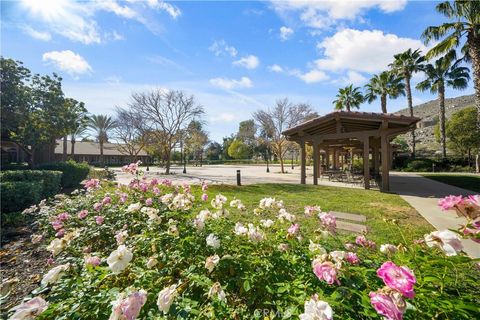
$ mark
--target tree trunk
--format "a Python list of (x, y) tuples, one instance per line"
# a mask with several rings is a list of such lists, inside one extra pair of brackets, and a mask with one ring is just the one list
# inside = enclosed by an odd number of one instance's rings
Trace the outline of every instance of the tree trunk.
[(381, 103), (382, 113), (387, 113), (387, 97), (386, 95), (382, 95), (381, 98)]
[(446, 157), (446, 139), (445, 118), (445, 89), (444, 87), (441, 83), (438, 90), (439, 98), (439, 106), (440, 112), (439, 116), (440, 124), (440, 134), (442, 157), (444, 160)]
[(74, 159), (75, 151), (75, 144), (76, 142), (74, 138), (73, 137), (72, 135), (71, 142), (71, 158)]
[[(473, 78), (475, 93), (475, 103), (477, 110), (477, 125), (480, 129), (480, 35), (475, 36), (473, 32), (471, 32), (467, 35), (467, 39), (469, 47), (469, 54), (471, 58), (473, 69)], [(476, 159), (476, 172), (480, 174), (480, 166), (478, 162), (480, 157), (480, 153), (477, 152)]]
[(347, 102), (346, 107), (347, 112), (350, 112), (351, 111), (350, 106), (349, 102), (348, 104)]
[[(414, 116), (413, 109), (413, 105), (411, 89), (411, 78), (408, 72), (405, 72), (405, 77), (406, 91), (408, 106), (410, 112), (410, 116), (413, 117)], [(411, 153), (412, 158), (415, 158), (416, 148), (415, 133), (415, 129), (411, 129), (412, 145), (412, 155)]]
[(280, 162), (281, 168), (281, 172), (282, 174), (285, 173), (284, 168), (282, 147), (281, 144), (279, 144), (277, 150), (278, 150), (278, 154), (277, 154), (279, 162)]
[(99, 141), (100, 147), (100, 162), (103, 167), (104, 163), (104, 155), (103, 150), (104, 152), (103, 147), (103, 141)]
[(62, 161), (64, 161), (64, 163), (67, 159), (67, 152), (68, 148), (67, 150), (68, 144), (67, 146), (68, 141), (67, 140), (67, 136), (64, 136), (63, 139), (63, 146)]
[(170, 174), (171, 159), (170, 154), (172, 152), (167, 152), (166, 157), (166, 163), (165, 170), (165, 174)]

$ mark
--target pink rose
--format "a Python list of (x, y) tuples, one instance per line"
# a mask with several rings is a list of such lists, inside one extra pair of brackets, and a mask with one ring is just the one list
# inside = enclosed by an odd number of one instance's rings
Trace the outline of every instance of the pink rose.
[(66, 212), (64, 212), (62, 213), (57, 216), (57, 219), (61, 221), (65, 221), (69, 219), (70, 217), (70, 215)]
[(413, 298), (415, 294), (413, 287), (416, 282), (416, 278), (411, 270), (404, 266), (396, 266), (393, 262), (389, 261), (383, 264), (377, 271), (377, 275), (383, 280), (386, 285), (392, 289), (399, 291), (402, 295), (408, 298)]
[(149, 198), (145, 200), (145, 204), (148, 206), (150, 206), (154, 203), (153, 202), (152, 198)]
[(321, 263), (316, 263), (313, 267), (313, 271), (318, 278), (319, 280), (323, 280), (328, 284), (332, 284), (337, 281), (337, 284), (341, 284), (340, 283), (337, 278), (337, 269), (336, 269), (334, 264), (328, 261)]
[(78, 218), (81, 219), (83, 219), (87, 217), (88, 213), (88, 211), (86, 210), (81, 210), (78, 214)]
[[(404, 311), (395, 303), (394, 298), (388, 295), (376, 292), (370, 292), (369, 295), (371, 304), (375, 308), (376, 312), (384, 317), (388, 320), (402, 320)], [(401, 300), (401, 296), (399, 299)]]
[(64, 236), (65, 232), (65, 230), (64, 229), (60, 229), (56, 232), (55, 237), (60, 238), (62, 238)]
[(201, 188), (202, 188), (202, 192), (203, 192), (205, 193), (208, 189), (208, 185), (206, 181), (202, 181)]
[(299, 225), (297, 224), (292, 224), (288, 229), (287, 231), (290, 236), (293, 236), (297, 234), (299, 230)]
[(334, 233), (336, 230), (336, 218), (333, 214), (329, 213), (324, 213), (324, 212), (319, 214), (319, 217), (321, 221), (323, 226), (325, 229)]
[(208, 195), (205, 193), (203, 193), (201, 198), (203, 202), (204, 200), (204, 202), (207, 201), (208, 201)]
[(457, 196), (451, 195), (441, 199), (438, 201), (438, 205), (443, 209), (441, 210), (448, 210), (453, 208), (461, 203), (463, 199), (462, 196)]
[(63, 228), (63, 223), (61, 221), (57, 220), (56, 220), (51, 223), (51, 224), (54, 230), (57, 231)]
[(107, 196), (103, 198), (102, 203), (104, 205), (111, 204), (112, 200), (111, 197)]
[(95, 211), (99, 211), (101, 210), (103, 206), (102, 203), (97, 203), (99, 202), (95, 203), (93, 206), (93, 208)]
[(154, 187), (152, 190), (154, 194), (154, 195), (158, 196), (160, 193), (160, 189), (158, 187)]
[(102, 260), (98, 257), (94, 256), (87, 256), (86, 258), (85, 256), (85, 261), (86, 265), (89, 265), (94, 267), (100, 265), (101, 261)]
[(53, 258), (48, 258), (46, 262), (48, 266), (49, 265), (50, 266), (54, 264), (54, 262), (55, 262)]
[(360, 262), (360, 261), (356, 253), (352, 252), (347, 252), (345, 256), (345, 260), (351, 264), (359, 264)]
[(104, 222), (104, 217), (102, 216), (95, 216), (95, 220), (98, 225), (102, 225)]
[(147, 294), (145, 290), (141, 290), (131, 294), (126, 298), (121, 301), (114, 312), (118, 312), (119, 314), (125, 316), (120, 318), (128, 320), (133, 320), (137, 318), (139, 314), (141, 309), (145, 303), (147, 299)]

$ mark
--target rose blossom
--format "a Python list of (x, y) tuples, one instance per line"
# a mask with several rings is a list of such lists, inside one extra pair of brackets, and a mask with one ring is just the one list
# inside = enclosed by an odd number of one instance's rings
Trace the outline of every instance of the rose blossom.
[(404, 307), (403, 309), (404, 302), (402, 298), (392, 293), (389, 295), (385, 294), (381, 292), (369, 292), (370, 301), (373, 307), (374, 307), (378, 314), (382, 315), (385, 319), (390, 320), (403, 320)]
[(448, 256), (453, 256), (460, 252), (463, 248), (460, 238), (457, 234), (449, 230), (444, 230), (440, 231), (435, 231), (429, 234), (424, 236), (425, 242), (427, 246), (432, 247), (436, 246), (440, 248)]
[(95, 256), (87, 256), (83, 259), (85, 260), (85, 264), (94, 267), (100, 265), (101, 261), (101, 259), (99, 257)]
[(57, 231), (63, 228), (63, 224), (60, 220), (56, 220), (51, 223), (51, 224), (54, 230)]
[(382, 279), (387, 286), (400, 292), (404, 296), (408, 298), (413, 298), (415, 294), (413, 286), (416, 282), (416, 278), (411, 270), (404, 266), (396, 266), (393, 262), (389, 261), (383, 264), (377, 271), (377, 275)]
[(103, 206), (104, 205), (111, 204), (112, 200), (110, 196), (105, 196), (102, 201)]
[(397, 248), (395, 245), (389, 244), (382, 244), (380, 247), (380, 252), (387, 254), (392, 254), (396, 253), (398, 249)]
[(172, 285), (170, 286), (165, 288), (159, 292), (157, 301), (157, 305), (160, 311), (164, 313), (168, 313), (169, 310), (171, 305), (172, 304), (174, 299), (177, 294), (176, 287), (176, 285)]
[(102, 216), (95, 216), (95, 220), (98, 225), (102, 225), (104, 222), (104, 217)]
[(107, 262), (109, 266), (113, 273), (119, 273), (125, 269), (130, 261), (131, 261), (133, 257), (133, 253), (124, 245), (120, 245), (117, 249), (112, 252), (107, 259)]
[(125, 298), (123, 298), (123, 294), (120, 294), (116, 302), (113, 303), (112, 309), (112, 313), (109, 320), (133, 320), (137, 318), (139, 314), (141, 309), (145, 303), (147, 299), (147, 293), (145, 290), (141, 290), (132, 293)]
[(297, 234), (299, 230), (299, 224), (293, 224), (288, 228), (287, 233), (288, 231), (288, 236), (293, 236)]
[(87, 211), (89, 210), (81, 210), (78, 214), (78, 218), (81, 219), (82, 219), (86, 218), (89, 212)]
[(65, 234), (65, 229), (60, 229), (60, 231), (59, 229), (55, 235), (55, 237), (60, 238), (62, 238)]
[(57, 282), (63, 275), (65, 271), (69, 269), (70, 268), (70, 264), (68, 263), (66, 264), (60, 265), (53, 268), (46, 273), (41, 281), (41, 285), (45, 285)]
[(333, 320), (333, 310), (327, 302), (319, 300), (317, 293), (311, 299), (305, 302), (304, 309), (304, 313), (299, 316), (300, 320)]
[(225, 293), (221, 287), (221, 283), (217, 282), (213, 284), (208, 293), (208, 298), (213, 299), (211, 298), (215, 297), (221, 301), (225, 301), (226, 299)]
[(35, 298), (16, 306), (8, 311), (16, 311), (9, 319), (15, 320), (26, 319), (26, 320), (35, 318), (48, 308), (48, 303), (41, 297), (35, 297)]
[(438, 205), (443, 209), (441, 210), (448, 210), (454, 208), (454, 207), (462, 202), (462, 196), (457, 196), (451, 195), (441, 199), (438, 201)]
[(128, 237), (128, 233), (127, 230), (122, 230), (124, 231), (117, 231), (115, 237), (117, 244), (123, 244), (127, 238)]
[(156, 265), (158, 264), (158, 260), (154, 257), (150, 257), (146, 264), (147, 268), (152, 268)]
[(336, 217), (332, 214), (323, 212), (318, 215), (321, 221), (324, 228), (333, 233), (336, 231)]
[(64, 212), (62, 213), (57, 216), (57, 219), (61, 221), (65, 221), (69, 219), (70, 217), (70, 215), (66, 212)]
[(345, 260), (351, 264), (359, 264), (360, 262), (360, 261), (356, 253), (352, 252), (347, 252), (345, 255)]
[(201, 197), (202, 201), (204, 201), (204, 202), (208, 201), (208, 195), (205, 193), (203, 193)]
[(148, 206), (150, 206), (154, 203), (153, 202), (152, 198), (149, 198), (145, 200), (145, 204)]
[(206, 241), (207, 245), (213, 247), (215, 249), (219, 248), (220, 246), (220, 241), (212, 232), (206, 239)]
[(332, 262), (326, 261), (322, 263), (316, 263), (313, 267), (313, 271), (318, 278), (319, 280), (323, 280), (328, 284), (332, 284), (337, 281), (337, 284), (341, 284), (340, 283), (337, 278), (337, 270)]
[(220, 257), (219, 256), (215, 254), (215, 255), (208, 257), (207, 258), (205, 264), (205, 268), (211, 273), (215, 267), (219, 262), (220, 261)]
[(100, 211), (101, 210), (103, 205), (101, 205), (103, 204), (98, 202), (93, 205), (93, 209), (96, 211)]

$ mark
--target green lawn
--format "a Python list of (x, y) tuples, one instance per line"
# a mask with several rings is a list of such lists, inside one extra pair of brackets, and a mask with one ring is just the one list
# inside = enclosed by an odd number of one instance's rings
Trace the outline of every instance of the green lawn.
[(462, 175), (460, 174), (437, 173), (433, 174), (421, 174), (425, 177), (437, 181), (462, 188), (476, 192), (480, 192), (480, 176), (471, 175), (469, 174)]
[[(296, 214), (301, 226), (308, 230), (306, 234), (313, 233), (319, 226), (318, 221), (314, 219), (303, 219), (305, 205), (319, 205), (323, 211), (337, 211), (364, 215), (368, 218), (366, 224), (370, 230), (368, 237), (380, 243), (396, 243), (402, 240), (398, 228), (401, 228), (408, 241), (420, 238), (426, 233), (433, 231), (432, 226), (425, 220), (407, 203), (397, 195), (359, 189), (318, 186), (283, 184), (261, 184), (244, 186), (212, 185), (208, 188), (211, 199), (218, 192), (228, 197), (229, 201), (235, 197), (243, 202), (249, 210), (250, 214), (238, 214), (236, 210), (232, 210), (235, 219), (247, 223), (253, 221), (255, 222), (266, 218), (254, 216), (252, 212), (259, 200), (265, 197), (274, 197), (279, 200), (283, 200), (288, 212)], [(398, 219), (398, 227), (384, 221), (386, 219)], [(353, 234), (347, 232), (346, 237), (354, 238)], [(268, 218), (274, 219), (274, 215)]]

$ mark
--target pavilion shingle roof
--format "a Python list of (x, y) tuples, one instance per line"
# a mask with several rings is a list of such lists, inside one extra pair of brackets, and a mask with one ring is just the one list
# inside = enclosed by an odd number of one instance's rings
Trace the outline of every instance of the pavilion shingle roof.
[(339, 121), (346, 120), (349, 124), (354, 122), (360, 124), (365, 123), (380, 124), (384, 121), (403, 127), (409, 127), (421, 120), (420, 118), (401, 115), (398, 114), (388, 113), (361, 112), (355, 111), (347, 112), (349, 111), (334, 111), (323, 116), (317, 117), (304, 122), (294, 127), (288, 129), (282, 132), (283, 134), (288, 136), (302, 131), (318, 127), (327, 126), (332, 126), (332, 121), (341, 120)]
[[(75, 155), (100, 155), (100, 150), (99, 143), (93, 142), (77, 141), (75, 144)], [(129, 154), (122, 153), (118, 148), (118, 145), (114, 143), (104, 143), (104, 155), (125, 156)], [(56, 140), (57, 144), (55, 148), (55, 154), (63, 154), (63, 140)], [(67, 150), (69, 154), (71, 150), (71, 141), (67, 141)], [(143, 150), (139, 152), (138, 156), (147, 156), (147, 153)]]

